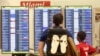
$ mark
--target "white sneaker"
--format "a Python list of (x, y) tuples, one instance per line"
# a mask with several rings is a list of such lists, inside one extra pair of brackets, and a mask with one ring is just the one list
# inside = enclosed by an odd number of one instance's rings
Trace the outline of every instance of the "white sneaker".
[(59, 40), (59, 36), (57, 35), (53, 35), (52, 39), (51, 48), (51, 53), (54, 54), (56, 53), (58, 48), (59, 43), (60, 42), (56, 40)]
[(67, 41), (67, 35), (62, 35), (60, 39), (62, 42), (60, 42), (61, 52), (61, 53), (65, 53), (66, 52), (66, 48), (68, 44)]

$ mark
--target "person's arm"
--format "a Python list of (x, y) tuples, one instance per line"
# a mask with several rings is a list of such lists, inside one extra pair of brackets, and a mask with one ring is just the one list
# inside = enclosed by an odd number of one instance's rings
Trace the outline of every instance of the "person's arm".
[(46, 30), (41, 34), (40, 41), (38, 47), (39, 52), (40, 56), (45, 56), (44, 53), (44, 49), (45, 43), (47, 36), (48, 29)]
[(98, 53), (96, 52), (95, 52), (90, 55), (90, 56), (94, 56)]
[(89, 45), (89, 54), (92, 56), (94, 56), (96, 53), (96, 48), (93, 48), (93, 47)]
[(42, 41), (39, 42), (39, 48), (38, 46), (40, 56), (45, 56), (44, 51), (44, 47), (45, 43)]

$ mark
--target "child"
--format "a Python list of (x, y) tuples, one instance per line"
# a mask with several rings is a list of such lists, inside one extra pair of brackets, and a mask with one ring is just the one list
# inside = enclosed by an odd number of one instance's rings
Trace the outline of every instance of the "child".
[(85, 42), (84, 41), (86, 37), (86, 33), (82, 31), (79, 31), (77, 35), (77, 39), (79, 42), (78, 46), (77, 44), (76, 46), (79, 51), (80, 54), (78, 55), (83, 56), (89, 56), (96, 52), (96, 49), (91, 46)]

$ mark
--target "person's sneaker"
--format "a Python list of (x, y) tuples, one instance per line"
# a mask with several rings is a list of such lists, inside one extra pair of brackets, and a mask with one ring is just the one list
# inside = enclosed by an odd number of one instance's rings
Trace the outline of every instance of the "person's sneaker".
[(51, 53), (54, 54), (56, 53), (58, 48), (59, 43), (58, 39), (59, 41), (59, 36), (57, 35), (53, 35), (51, 46)]
[(67, 40), (67, 35), (62, 35), (60, 39), (61, 43), (60, 41), (60, 48), (61, 46), (60, 50), (61, 48), (61, 53), (65, 53), (66, 51), (66, 46), (68, 45)]

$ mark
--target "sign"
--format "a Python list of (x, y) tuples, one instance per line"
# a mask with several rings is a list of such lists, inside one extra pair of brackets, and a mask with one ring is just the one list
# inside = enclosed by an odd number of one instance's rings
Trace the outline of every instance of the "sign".
[(20, 4), (20, 6), (25, 6), (29, 7), (42, 6), (50, 6), (50, 1), (21, 1)]

